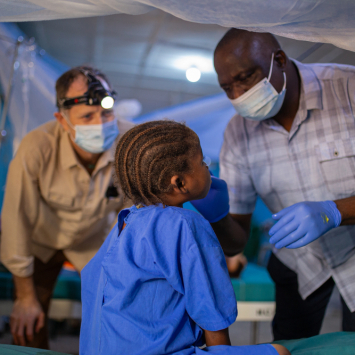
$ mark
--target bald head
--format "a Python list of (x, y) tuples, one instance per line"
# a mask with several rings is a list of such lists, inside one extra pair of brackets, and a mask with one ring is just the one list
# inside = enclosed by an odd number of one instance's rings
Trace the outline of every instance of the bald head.
[(233, 28), (226, 33), (217, 45), (215, 51), (215, 56), (219, 51), (230, 52), (234, 52), (241, 55), (249, 52), (254, 55), (271, 57), (272, 52), (278, 51), (281, 47), (279, 43), (275, 37), (270, 33), (265, 33), (251, 32), (244, 30)]
[(279, 93), (284, 83), (283, 73), (286, 69), (288, 60), (284, 52), (281, 50), (280, 45), (274, 36), (269, 33), (258, 33), (232, 28), (224, 36), (220, 41), (217, 46), (214, 53), (214, 65), (218, 76), (218, 80), (221, 87), (230, 99), (234, 99), (240, 96), (252, 87), (269, 75), (273, 54), (273, 67), (271, 83)]

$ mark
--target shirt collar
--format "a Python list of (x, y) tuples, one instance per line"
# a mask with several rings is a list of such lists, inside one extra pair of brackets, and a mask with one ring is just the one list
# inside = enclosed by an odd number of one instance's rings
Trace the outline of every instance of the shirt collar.
[[(301, 90), (303, 90), (303, 94), (304, 106), (306, 110), (319, 109), (323, 109), (322, 98), (322, 89), (319, 81), (316, 75), (311, 66), (307, 65), (301, 63), (296, 60), (292, 59), (293, 62), (296, 66), (298, 70), (301, 80)], [(303, 103), (300, 102), (300, 108)]]

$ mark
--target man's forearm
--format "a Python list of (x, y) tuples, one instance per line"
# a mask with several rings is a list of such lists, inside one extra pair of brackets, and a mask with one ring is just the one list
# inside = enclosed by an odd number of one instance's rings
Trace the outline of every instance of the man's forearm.
[(355, 224), (355, 196), (343, 199), (334, 201), (335, 202), (340, 213), (342, 218), (341, 224), (339, 225), (351, 225)]
[(14, 284), (15, 284), (16, 296), (18, 299), (22, 299), (29, 298), (37, 299), (37, 295), (36, 294), (34, 285), (33, 278), (32, 276), (26, 277), (21, 277), (14, 275), (13, 274)]
[(219, 221), (215, 223), (210, 223), (213, 229), (218, 238), (222, 248), (225, 255), (229, 256), (233, 256), (243, 251), (247, 242), (249, 233), (249, 224), (247, 223), (243, 226), (239, 223), (229, 214)]

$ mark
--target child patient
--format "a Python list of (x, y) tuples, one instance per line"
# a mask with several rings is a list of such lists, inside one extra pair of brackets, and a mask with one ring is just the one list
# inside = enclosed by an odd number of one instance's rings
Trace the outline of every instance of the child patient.
[[(288, 350), (280, 345), (230, 346), (228, 327), (235, 321), (237, 314), (235, 295), (229, 278), (223, 251), (209, 223), (199, 214), (182, 208), (184, 202), (204, 198), (210, 189), (211, 179), (208, 169), (204, 162), (199, 140), (196, 134), (183, 124), (170, 121), (154, 121), (136, 126), (125, 134), (118, 143), (115, 156), (116, 176), (125, 194), (135, 205), (120, 212), (117, 223), (96, 255), (82, 271), (82, 321), (80, 341), (80, 355), (141, 354), (177, 354), (182, 355), (211, 353), (222, 354), (255, 354), (266, 355), (289, 354)], [(208, 345), (202, 350), (198, 348), (204, 344)]]

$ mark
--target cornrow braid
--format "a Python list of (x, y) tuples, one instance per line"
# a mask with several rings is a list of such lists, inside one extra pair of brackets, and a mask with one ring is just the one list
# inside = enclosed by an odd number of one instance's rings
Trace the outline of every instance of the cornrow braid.
[(152, 121), (136, 126), (124, 134), (118, 143), (115, 155), (115, 171), (118, 182), (126, 196), (136, 204), (142, 203), (147, 205), (163, 203), (161, 196), (165, 193), (171, 191), (173, 187), (170, 182), (172, 176), (184, 174), (191, 172), (190, 161), (191, 157), (200, 151), (200, 145), (199, 140), (196, 134), (184, 124), (167, 120), (161, 121)]

